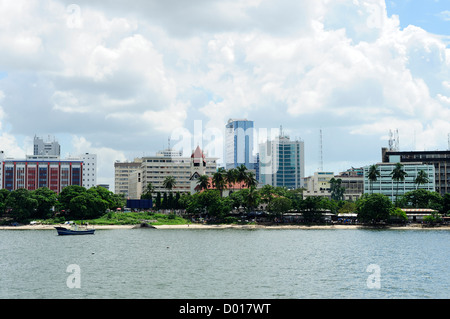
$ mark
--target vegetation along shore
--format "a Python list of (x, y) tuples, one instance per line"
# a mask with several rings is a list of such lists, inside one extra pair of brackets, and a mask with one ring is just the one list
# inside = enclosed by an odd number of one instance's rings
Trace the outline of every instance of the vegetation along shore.
[[(380, 194), (365, 194), (355, 202), (346, 201), (332, 193), (332, 198), (318, 197), (303, 197), (302, 189), (291, 190), (268, 185), (258, 188), (253, 185), (235, 191), (227, 196), (223, 196), (223, 189), (199, 188), (195, 194), (183, 194), (173, 191), (175, 185), (171, 185), (168, 195), (152, 194), (152, 188), (150, 184), (142, 198), (153, 198), (153, 208), (145, 211), (137, 212), (125, 211), (126, 202), (125, 198), (99, 186), (88, 189), (78, 186), (67, 186), (59, 195), (44, 187), (33, 191), (19, 189), (14, 191), (0, 190), (0, 229), (50, 229), (55, 225), (73, 222), (80, 225), (88, 224), (98, 229), (129, 228), (144, 223), (161, 229), (166, 228), (178, 229), (183, 228), (291, 228), (352, 229), (364, 227), (407, 228), (415, 229), (430, 228), (448, 229), (447, 219), (450, 209), (450, 194), (442, 196), (435, 192), (419, 189), (398, 197), (393, 204), (387, 196)], [(433, 213), (425, 217), (417, 224), (411, 223), (402, 208), (421, 208), (432, 209)], [(350, 215), (354, 216), (349, 219), (340, 217)]]

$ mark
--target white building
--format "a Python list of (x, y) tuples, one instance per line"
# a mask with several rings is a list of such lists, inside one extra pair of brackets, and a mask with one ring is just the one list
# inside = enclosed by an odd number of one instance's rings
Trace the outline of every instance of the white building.
[(82, 161), (83, 163), (83, 169), (82, 180), (83, 186), (87, 189), (97, 186), (97, 155), (95, 154), (86, 153), (81, 155), (68, 157), (68, 160), (75, 160)]
[[(127, 192), (126, 196), (132, 199), (138, 199), (150, 182), (154, 188), (154, 192), (164, 193), (169, 191), (163, 185), (166, 176), (174, 176), (176, 184), (171, 192), (189, 193), (193, 192), (192, 187), (198, 175), (206, 175), (211, 176), (217, 171), (217, 162), (218, 158), (210, 158), (205, 155), (199, 147), (192, 152), (191, 157), (183, 157), (181, 152), (175, 151), (168, 149), (158, 152), (153, 156), (141, 158), (139, 166), (129, 170), (126, 175), (118, 176), (118, 172), (116, 169), (116, 178), (121, 178), (123, 183), (127, 182)], [(117, 162), (115, 165), (119, 166), (124, 163)], [(116, 193), (118, 184), (116, 179)]]

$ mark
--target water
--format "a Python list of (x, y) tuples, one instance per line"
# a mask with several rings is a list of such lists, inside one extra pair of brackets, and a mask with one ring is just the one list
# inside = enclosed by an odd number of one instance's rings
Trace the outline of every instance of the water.
[[(234, 298), (256, 299), (327, 298), (430, 298), (437, 299), (450, 297), (449, 245), (450, 241), (450, 232), (445, 230), (270, 230), (263, 229), (253, 230), (223, 229), (211, 230), (175, 230), (123, 229), (119, 230), (97, 230), (94, 236), (57, 236), (56, 231), (40, 230), (0, 230), (0, 298), (16, 299), (101, 298), (163, 298), (167, 299)], [(81, 288), (70, 288), (67, 279), (76, 275)], [(78, 265), (80, 274), (67, 271), (69, 265)], [(380, 284), (375, 288), (368, 283), (370, 277)], [(367, 271), (369, 265), (375, 265), (380, 272)]]

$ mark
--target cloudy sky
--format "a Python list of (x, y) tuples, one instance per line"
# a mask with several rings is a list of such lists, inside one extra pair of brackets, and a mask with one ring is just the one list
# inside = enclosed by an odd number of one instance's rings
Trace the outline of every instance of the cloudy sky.
[[(221, 133), (228, 118), (246, 118), (254, 121), (258, 132), (282, 129), (293, 139), (298, 138), (305, 141), (307, 176), (317, 170), (320, 162), (320, 130), (322, 130), (323, 169), (336, 172), (381, 161), (381, 147), (388, 146), (389, 130), (398, 130), (400, 150), (447, 150), (450, 126), (450, 6), (447, 0), (193, 0), (68, 1), (62, 0), (0, 0), (0, 147), (8, 157), (22, 157), (31, 153), (33, 136), (55, 136), (61, 145), (63, 156), (89, 152), (98, 154), (99, 165), (98, 182), (113, 184), (113, 163), (155, 153), (171, 144), (188, 153), (200, 140), (206, 148), (221, 141)], [(212, 155), (222, 155), (217, 147), (209, 150)]]

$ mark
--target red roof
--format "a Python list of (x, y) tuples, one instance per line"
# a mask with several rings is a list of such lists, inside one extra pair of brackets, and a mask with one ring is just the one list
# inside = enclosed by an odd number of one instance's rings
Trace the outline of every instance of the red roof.
[(197, 146), (197, 147), (193, 153), (192, 152), (191, 158), (195, 159), (194, 160), (194, 163), (200, 163), (200, 161), (206, 162), (205, 161), (205, 156), (199, 146)]

